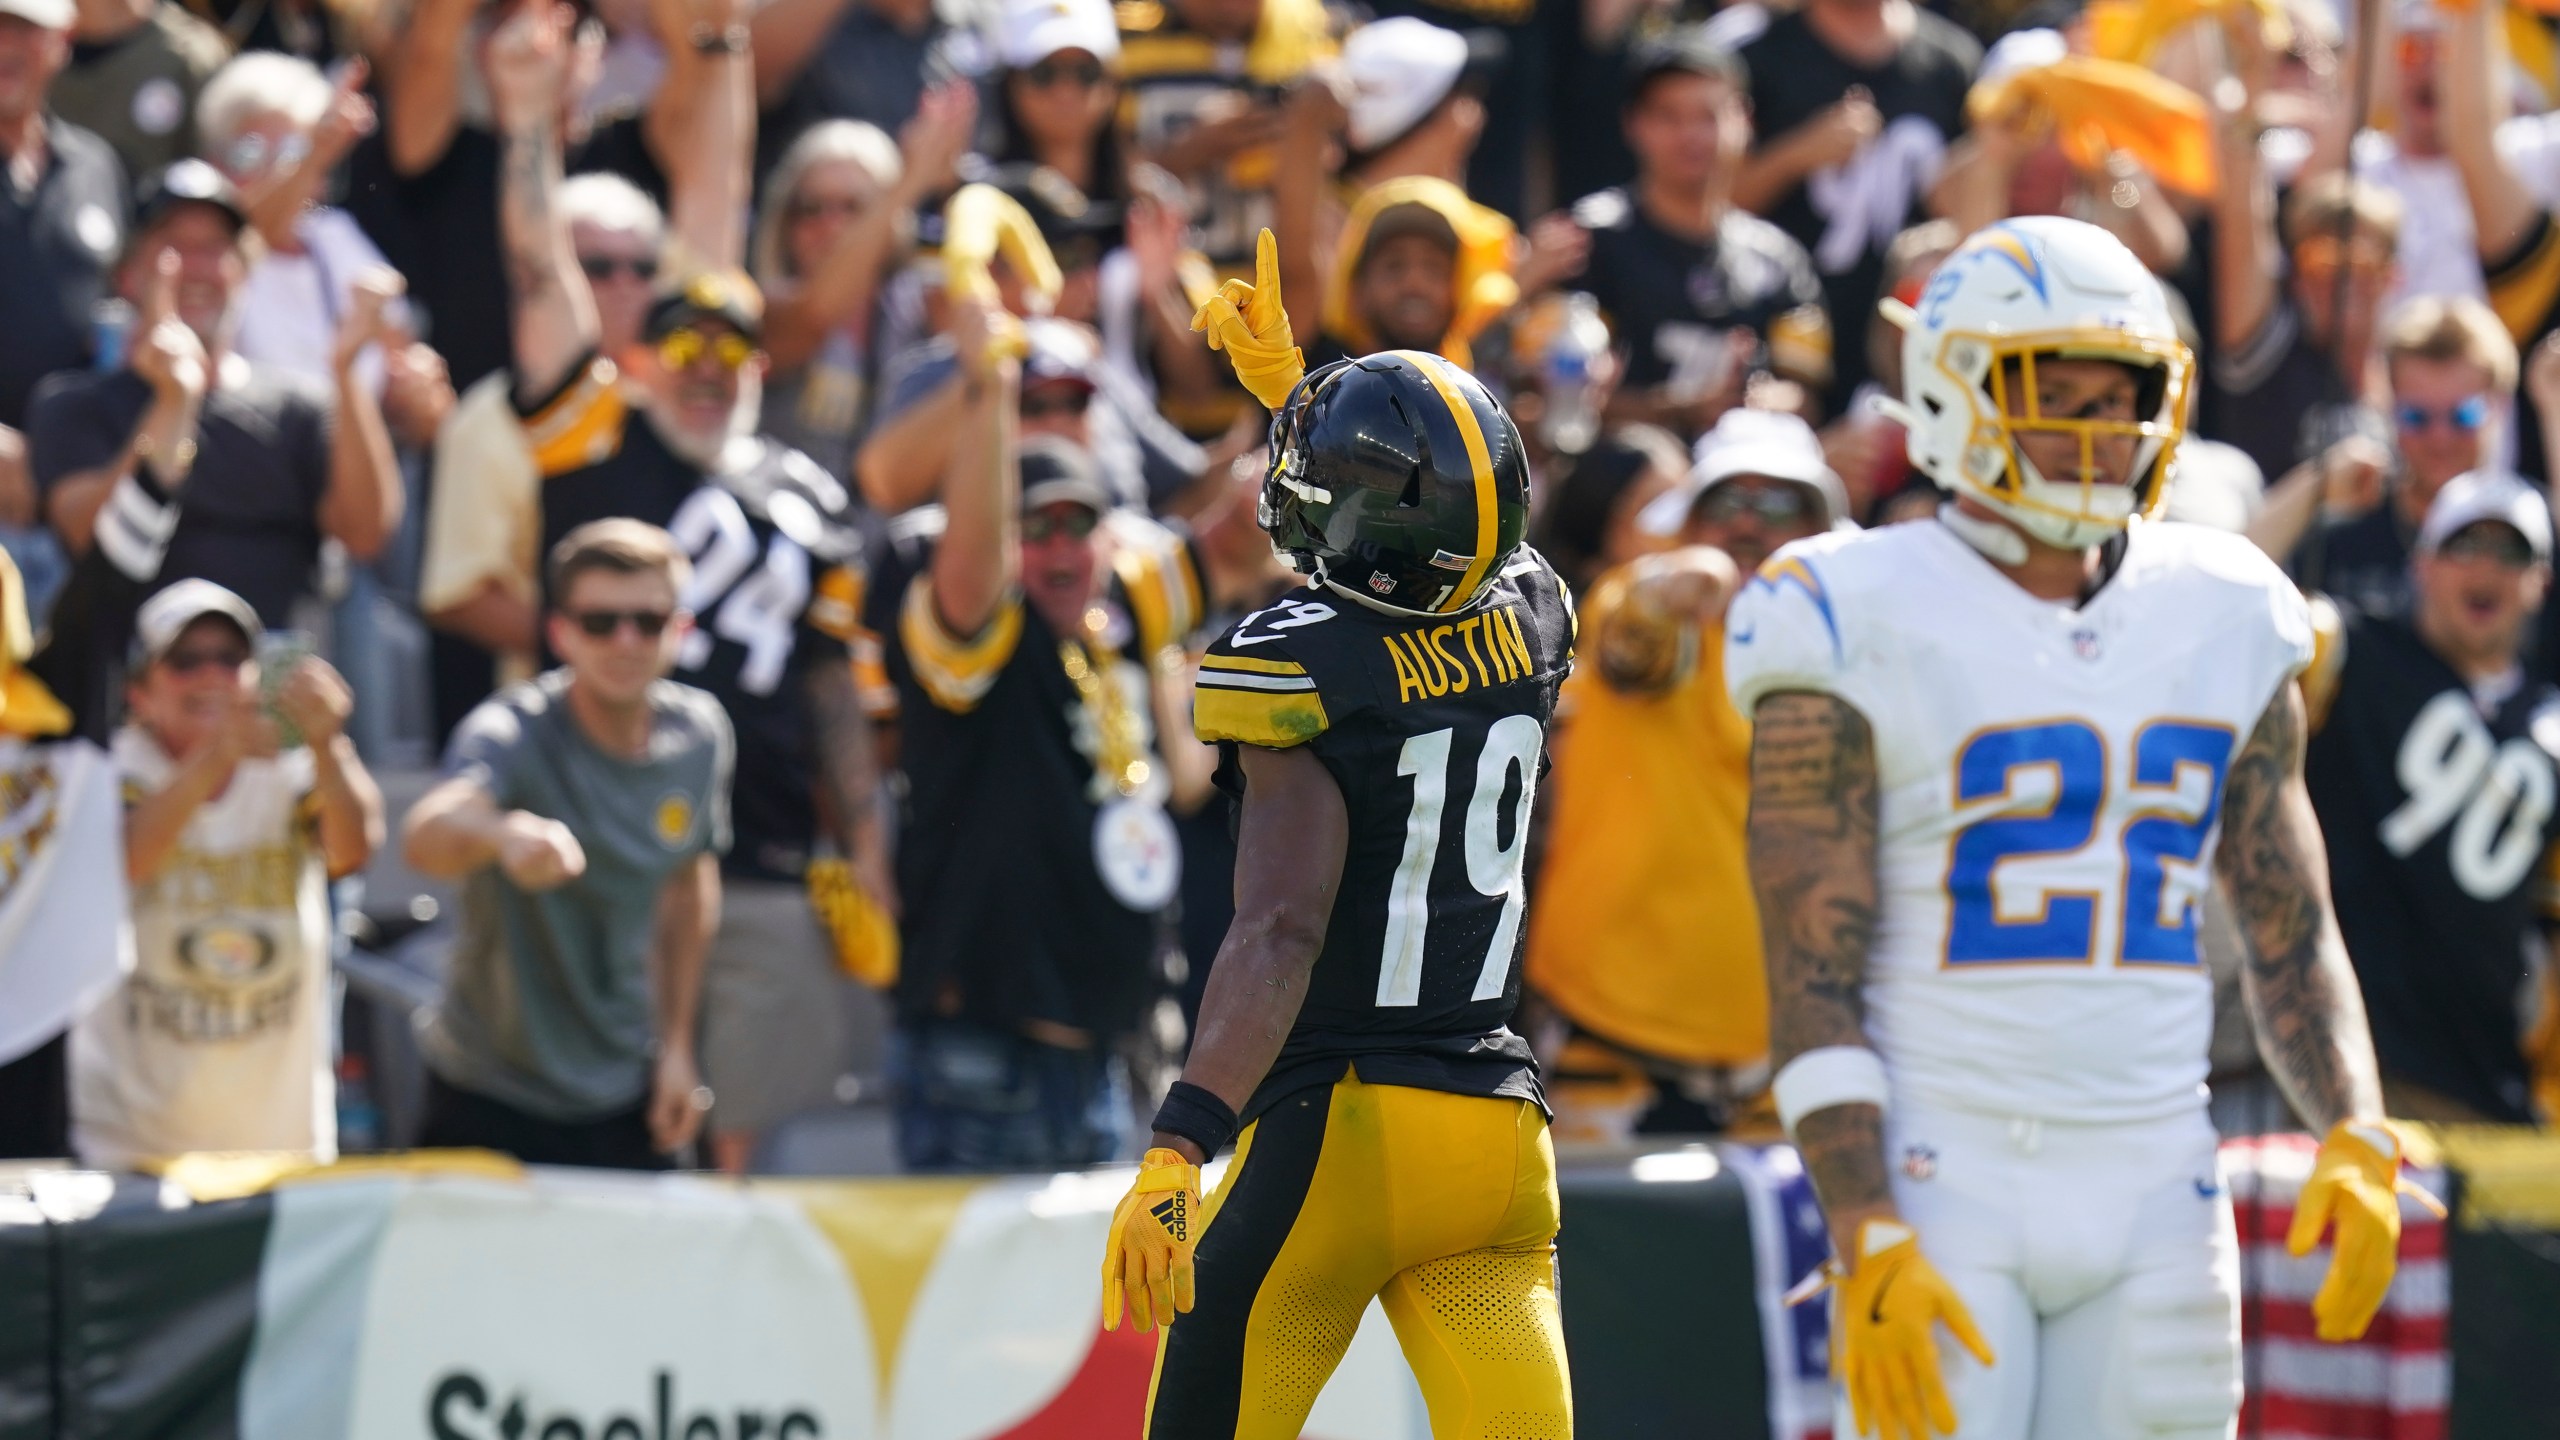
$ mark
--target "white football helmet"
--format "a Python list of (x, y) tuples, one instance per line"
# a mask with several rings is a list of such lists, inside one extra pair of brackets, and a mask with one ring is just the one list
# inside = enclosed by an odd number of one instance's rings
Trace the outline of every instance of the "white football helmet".
[[(1906, 427), (1911, 462), (1945, 488), (1971, 496), (2043, 542), (2070, 549), (2098, 544), (2138, 515), (2153, 516), (2165, 500), (2170, 459), (2181, 437), (2194, 368), (2159, 283), (2122, 243), (2099, 227), (2070, 219), (2038, 216), (2005, 220), (1972, 234), (1941, 263), (1913, 308), (1887, 298), (1882, 308), (1903, 330), (1903, 401), (1884, 404)], [(2038, 415), (2034, 364), (2048, 358), (2109, 360), (2134, 368), (2143, 381), (2131, 421)], [(2077, 475), (2040, 474), (2014, 441), (2023, 433), (2069, 433), (2080, 441)], [(2136, 437), (2136, 459), (2125, 483), (2097, 483), (2093, 446), (2111, 435)], [(2022, 391), (2012, 415), (2007, 391), (2013, 379)]]

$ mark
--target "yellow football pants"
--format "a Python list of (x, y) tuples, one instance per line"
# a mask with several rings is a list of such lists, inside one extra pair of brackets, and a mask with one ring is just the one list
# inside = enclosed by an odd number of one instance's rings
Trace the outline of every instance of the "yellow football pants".
[(1244, 1130), (1225, 1180), (1211, 1197), (1197, 1251), (1197, 1305), (1165, 1331), (1149, 1396), (1148, 1440), (1296, 1440), (1313, 1402), (1347, 1349), (1372, 1298), (1380, 1300), (1425, 1396), (1435, 1440), (1570, 1440), (1571, 1410), (1553, 1255), (1559, 1206), (1553, 1154), (1540, 1110), (1527, 1102), (1364, 1083), (1354, 1077), (1284, 1099)]

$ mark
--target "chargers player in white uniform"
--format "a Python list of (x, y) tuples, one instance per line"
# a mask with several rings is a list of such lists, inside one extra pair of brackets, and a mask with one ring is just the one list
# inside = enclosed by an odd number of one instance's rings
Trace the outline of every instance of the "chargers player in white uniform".
[(2028, 217), (1978, 231), (1942, 265), (1904, 325), (1905, 422), (1913, 461), (1955, 496), (1935, 521), (1799, 541), (1773, 556), (1731, 602), (1726, 669), (1735, 704), (1755, 720), (1748, 849), (1772, 987), (1777, 1102), (1823, 1201), (1837, 1253), (1833, 1366), (1847, 1393), (1841, 1433), (1999, 1440), (2232, 1436), (2240, 1393), (2237, 1247), (2203, 1095), (2213, 997), (2196, 949), (2196, 908), (2210, 874), (2223, 879), (2249, 942), (2245, 994), (2266, 1059), (2303, 1116), (2326, 1132), (2290, 1243), (2305, 1254), (2335, 1225), (2335, 1250), (2314, 1307), (2324, 1340), (2358, 1336), (2380, 1304), (2397, 1260), (2399, 1168), (2358, 989), (2330, 910), (2323, 847), (2301, 777), (2306, 724), (2295, 676), (2313, 656), (2307, 605), (2283, 574), (2240, 536), (2149, 519), (2161, 504), (2194, 370), (2157, 282), (2113, 236), (2077, 221)]

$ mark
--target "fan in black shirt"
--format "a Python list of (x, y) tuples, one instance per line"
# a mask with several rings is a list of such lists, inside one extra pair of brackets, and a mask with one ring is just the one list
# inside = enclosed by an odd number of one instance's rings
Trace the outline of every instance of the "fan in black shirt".
[(2412, 565), (2414, 608), (2406, 620), (2349, 613), (2329, 631), (2305, 687), (2320, 725), (2307, 752), (2307, 781), (2327, 846), (2339, 925), (2360, 977), (2393, 1116), (2436, 1121), (2531, 1122), (2521, 1006), (2530, 978), (2527, 955), (2549, 913), (2552, 844), (2560, 835), (2560, 688), (2528, 677), (2520, 659), (2550, 579), (2551, 523), (2540, 495), (2510, 476), (2474, 474), (2449, 482), (2429, 511)]
[(1832, 336), (1821, 283), (1805, 250), (1779, 228), (1732, 205), (1732, 186), (1751, 137), (1748, 82), (1738, 58), (1688, 32), (1640, 52), (1624, 112), (1624, 129), (1640, 165), (1635, 185), (1587, 195), (1572, 212), (1591, 237), (1590, 255), (1576, 284), (1597, 299), (1626, 353), (1626, 372), (1610, 407), (1612, 418), (1653, 421), (1693, 436), (1706, 429), (1752, 371), (1774, 371), (1819, 395), (1832, 377)]
[[(1740, 51), (1750, 71), (1752, 112), (1761, 138), (1736, 187), (1737, 203), (1770, 219), (1808, 250), (1823, 278), (1830, 315), (1840, 322), (1870, 314), (1879, 298), (1883, 256), (1894, 236), (1918, 218), (1952, 141), (1963, 129), (1964, 102), (1982, 53), (1979, 43), (1952, 22), (1903, 0), (1811, 0), (1803, 8), (1775, 18)], [(1864, 357), (1853, 347), (1837, 356), (1826, 407), (1836, 413), (1866, 375)]]

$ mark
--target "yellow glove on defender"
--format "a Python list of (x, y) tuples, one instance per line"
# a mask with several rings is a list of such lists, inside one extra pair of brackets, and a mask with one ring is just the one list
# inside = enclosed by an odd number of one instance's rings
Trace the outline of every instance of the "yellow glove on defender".
[(1832, 1373), (1847, 1389), (1856, 1431), (1886, 1440), (1927, 1440), (1932, 1433), (1954, 1434), (1957, 1422), (1941, 1376), (1934, 1328), (1939, 1322), (1986, 1367), (1995, 1359), (1958, 1294), (1919, 1251), (1915, 1231), (1896, 1221), (1870, 1220), (1859, 1226), (1856, 1255), (1834, 1279)]
[(2334, 1220), (2335, 1234), (2331, 1265), (2312, 1305), (2319, 1338), (2332, 1343), (2361, 1338), (2380, 1307), (2395, 1273), (2401, 1221), (2397, 1195), (2410, 1194), (2441, 1219), (2446, 1212), (2437, 1198), (2400, 1176), (2401, 1148), (2398, 1137), (2385, 1122), (2342, 1122), (2331, 1129), (2316, 1153), (2313, 1169), (2298, 1197), (2286, 1247), (2295, 1256), (2308, 1255)]
[(1193, 1255), (1203, 1217), (1199, 1168), (1171, 1149), (1147, 1150), (1133, 1188), (1117, 1205), (1111, 1220), (1102, 1275), (1105, 1329), (1117, 1330), (1122, 1315), (1124, 1295), (1130, 1317), (1140, 1333), (1171, 1323), (1176, 1312), (1189, 1312), (1195, 1303)]
[(1211, 349), (1225, 350), (1240, 382), (1268, 409), (1278, 412), (1306, 371), (1303, 355), (1294, 342), (1289, 319), (1282, 302), (1275, 236), (1267, 227), (1259, 236), (1255, 283), (1229, 279), (1193, 316), (1192, 330), (1205, 332)]

